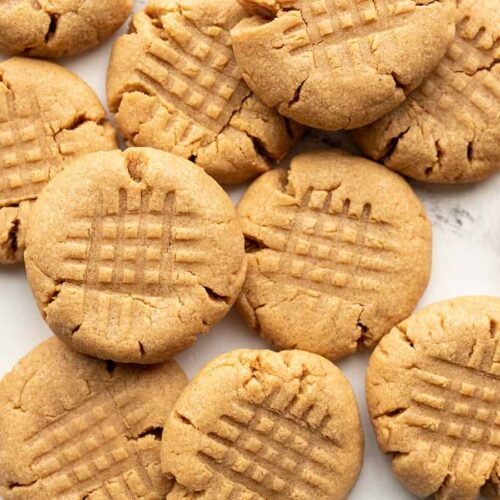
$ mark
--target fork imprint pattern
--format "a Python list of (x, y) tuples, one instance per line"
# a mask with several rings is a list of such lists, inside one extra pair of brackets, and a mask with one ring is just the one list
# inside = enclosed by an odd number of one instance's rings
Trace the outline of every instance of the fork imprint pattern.
[(431, 458), (438, 454), (445, 455), (452, 469), (464, 467), (468, 470), (486, 470), (497, 461), (500, 449), (500, 341), (498, 338), (494, 352), (487, 356), (481, 353), (473, 364), (463, 366), (448, 360), (434, 357), (425, 359), (415, 371), (418, 384), (410, 396), (415, 405), (408, 411), (407, 424), (418, 429), (419, 439), (428, 444), (428, 451)]
[(28, 112), (19, 109), (13, 94), (9, 91), (0, 95), (0, 206), (4, 203), (11, 204), (27, 199), (35, 198), (50, 178), (50, 168), (61, 160), (58, 148), (54, 140), (49, 121), (43, 114), (35, 94), (32, 98)]
[(259, 257), (259, 269), (265, 274), (281, 280), (288, 285), (308, 291), (314, 296), (320, 293), (325, 295), (347, 297), (354, 290), (368, 299), (381, 287), (378, 278), (381, 274), (396, 272), (396, 267), (393, 258), (397, 251), (392, 228), (387, 224), (371, 219), (372, 206), (368, 203), (364, 204), (360, 215), (353, 212), (350, 199), (344, 200), (341, 212), (336, 214), (332, 207), (332, 192), (316, 190), (309, 188), (302, 198), (299, 206), (278, 208), (273, 214), (274, 220), (265, 226), (256, 226), (255, 230), (273, 252), (262, 253)]
[(242, 79), (232, 53), (228, 31), (221, 29), (214, 29), (207, 34), (203, 32), (179, 14), (172, 13), (161, 18), (162, 30), (159, 36), (153, 39), (145, 56), (136, 69), (136, 74), (142, 85), (152, 94), (158, 97), (172, 114), (168, 125), (169, 129), (182, 130), (176, 142), (192, 143), (200, 140), (203, 135), (214, 137), (222, 131), (249, 92)]
[(133, 192), (120, 189), (113, 200), (106, 207), (101, 196), (92, 215), (76, 221), (70, 226), (65, 247), (65, 259), (63, 280), (84, 284), (87, 289), (114, 292), (131, 293), (156, 297), (166, 297), (171, 291), (173, 286), (188, 286), (194, 283), (195, 277), (183, 269), (186, 264), (190, 266), (205, 263), (206, 255), (195, 247), (203, 235), (200, 224), (191, 224), (187, 226), (181, 223), (186, 219), (186, 215), (177, 210), (174, 191), (165, 194), (153, 189)]
[(63, 249), (64, 257), (61, 275), (62, 282), (78, 285), (83, 311), (88, 320), (107, 327), (117, 328), (130, 333), (134, 328), (145, 327), (143, 314), (136, 314), (139, 303), (122, 299), (127, 296), (135, 296), (147, 300), (174, 298), (177, 289), (197, 286), (196, 267), (206, 264), (207, 254), (200, 247), (205, 224), (201, 217), (193, 212), (183, 212), (183, 208), (176, 205), (176, 196), (174, 192), (165, 193), (155, 190), (128, 191), (120, 188), (112, 200), (104, 201), (101, 193), (92, 214), (78, 219), (71, 223)]
[(338, 449), (334, 439), (335, 433), (334, 423), (325, 410), (316, 406), (305, 398), (295, 395), (281, 394), (279, 389), (267, 399), (258, 404), (243, 400), (233, 403), (230, 413), (220, 417), (213, 429), (205, 438), (205, 444), (197, 456), (217, 475), (224, 478), (222, 488), (226, 488), (228, 494), (236, 495), (255, 493), (252, 498), (290, 498), (305, 499), (314, 498), (316, 491), (328, 492), (332, 486), (331, 477), (335, 472), (334, 450)]
[(26, 443), (34, 453), (33, 470), (38, 478), (39, 486), (53, 498), (66, 498), (77, 492), (94, 490), (97, 486), (108, 498), (119, 498), (145, 495), (152, 489), (153, 481), (161, 480), (161, 472), (145, 465), (158, 462), (158, 441), (130, 440), (123, 436), (129, 429), (138, 425), (148, 414), (148, 404), (140, 400), (140, 395), (132, 393), (128, 390), (114, 393), (108, 390), (91, 397), (75, 408), (45, 427), (37, 430)]
[(317, 66), (326, 66), (332, 69), (362, 64), (376, 65), (373, 46), (380, 36), (391, 36), (396, 40), (396, 30), (406, 25), (416, 11), (416, 4), (414, 0), (316, 0), (300, 3), (301, 12), (291, 11), (287, 13), (287, 24), (283, 33), (290, 54), (313, 57)]
[(436, 69), (412, 95), (412, 99), (425, 111), (446, 128), (451, 124), (470, 126), (474, 123), (484, 127), (496, 119), (498, 106), (500, 99), (500, 78), (489, 71), (480, 71), (489, 66), (500, 43), (500, 39), (495, 40), (492, 46), (485, 42), (485, 28), (476, 26), (467, 16), (457, 27), (457, 36), (442, 62)]

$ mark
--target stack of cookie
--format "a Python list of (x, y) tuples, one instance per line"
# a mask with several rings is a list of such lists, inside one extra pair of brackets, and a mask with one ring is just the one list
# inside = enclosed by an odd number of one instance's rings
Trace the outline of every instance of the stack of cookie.
[[(393, 456), (394, 474), (416, 495), (450, 499), (474, 499), (482, 492), (500, 500), (500, 298), (474, 297), (448, 300), (412, 315), (430, 280), (433, 230), (421, 202), (401, 174), (421, 181), (455, 183), (482, 180), (500, 168), (500, 0), (365, 0), (153, 0), (132, 18), (128, 33), (116, 38), (107, 73), (108, 105), (128, 149), (121, 151), (103, 106), (89, 85), (57, 63), (15, 56), (0, 64), (0, 264), (23, 262), (41, 315), (56, 336), (34, 349), (0, 382), (0, 494), (7, 499), (162, 499), (344, 499), (354, 486), (362, 464), (363, 436), (357, 403), (348, 381), (332, 362), (362, 349), (375, 347), (367, 374), (367, 401), (380, 448)], [(0, 51), (34, 57), (73, 55), (94, 47), (118, 29), (132, 8), (128, 0), (58, 2), (18, 1), (0, 5)], [(242, 349), (224, 354), (207, 364), (190, 383), (173, 358), (212, 330), (234, 305), (247, 323), (279, 351)], [(308, 127), (334, 131), (353, 129), (352, 137), (370, 160), (335, 149), (294, 154), (288, 169), (271, 167), (286, 157)], [(239, 184), (256, 177), (235, 210), (222, 185)]]

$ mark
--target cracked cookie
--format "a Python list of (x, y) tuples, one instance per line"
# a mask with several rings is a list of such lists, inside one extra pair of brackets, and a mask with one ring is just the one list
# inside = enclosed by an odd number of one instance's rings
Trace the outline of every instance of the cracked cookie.
[(436, 498), (470, 500), (479, 498), (480, 491), (492, 499), (500, 498), (500, 332), (500, 298), (486, 297), (469, 297), (455, 299), (435, 304), (421, 311), (394, 328), (381, 342), (372, 355), (367, 374), (367, 391), (368, 405), (380, 449), (393, 456), (392, 466), (395, 473), (404, 486), (417, 495), (425, 497), (435, 494)]
[(26, 228), (33, 202), (47, 182), (57, 174), (68, 160), (74, 159), (83, 153), (117, 148), (115, 133), (111, 125), (106, 119), (106, 113), (94, 92), (83, 80), (63, 67), (48, 62), (22, 58), (12, 58), (0, 64), (0, 264), (22, 261), (25, 244)]
[(78, 54), (95, 47), (111, 35), (124, 23), (132, 8), (132, 0), (74, 0), (70, 1), (60, 0), (15, 0), (0, 2), (0, 52), (37, 57), (45, 57), (54, 58)]
[(411, 94), (403, 105), (373, 124), (353, 132), (354, 138), (366, 153), (393, 170), (422, 181), (446, 183), (480, 181), (500, 168), (500, 65), (500, 0), (461, 0), (457, 12), (457, 28), (455, 40), (440, 64), (418, 89)]
[(428, 283), (431, 265), (431, 227), (420, 202), (403, 178), (373, 162), (338, 151), (317, 151), (296, 156), (292, 161), (290, 171), (275, 170), (265, 174), (253, 183), (240, 201), (237, 211), (247, 244), (248, 270), (243, 289), (237, 303), (239, 311), (249, 324), (270, 342), (282, 349), (296, 348), (318, 353), (330, 359), (338, 359), (364, 346), (371, 347), (396, 324), (411, 314)]
[(186, 377), (175, 361), (148, 367), (133, 365), (117, 365), (78, 354), (53, 337), (42, 343), (18, 363), (0, 384), (0, 493), (4, 499), (73, 499), (134, 498), (163, 499), (172, 487), (172, 481), (162, 475), (160, 461), (160, 442), (165, 420), (173, 404), (187, 383)]
[(108, 71), (108, 101), (110, 109), (116, 114), (116, 123), (129, 145), (154, 147), (188, 158), (204, 169), (221, 183), (239, 183), (270, 169), (270, 160), (282, 160), (302, 132), (302, 128), (263, 104), (250, 90), (242, 79), (232, 51), (229, 30), (244, 17), (244, 11), (235, 0), (155, 0), (133, 17), (130, 33), (119, 38), (115, 44)]
[(301, 351), (274, 352), (263, 350), (238, 350), (220, 356), (206, 365), (182, 393), (174, 406), (166, 424), (161, 447), (162, 470), (176, 481), (168, 500), (200, 497), (208, 500), (225, 498), (318, 500), (322, 499), (337, 500), (346, 498), (358, 476), (362, 462), (363, 438), (357, 404), (348, 381), (332, 363), (318, 355)]
[(306, 125), (329, 130), (350, 129), (373, 122), (403, 102), (408, 94), (433, 70), (445, 53), (453, 38), (455, 1), (451, 0), (361, 0), (350, 2), (343, 0), (246, 0), (242, 3), (251, 12), (258, 14), (239, 23), (231, 32), (236, 59), (250, 88), (270, 107), (277, 108), (280, 113)]
[(230, 200), (221, 187), (200, 168), (188, 161), (168, 153), (147, 148), (134, 148), (123, 151), (93, 153), (73, 162), (46, 187), (35, 205), (27, 237), (26, 262), (28, 278), (43, 317), (56, 335), (80, 352), (120, 362), (155, 363), (166, 359), (194, 344), (198, 334), (204, 334), (227, 313), (239, 293), (246, 270), (243, 236)]

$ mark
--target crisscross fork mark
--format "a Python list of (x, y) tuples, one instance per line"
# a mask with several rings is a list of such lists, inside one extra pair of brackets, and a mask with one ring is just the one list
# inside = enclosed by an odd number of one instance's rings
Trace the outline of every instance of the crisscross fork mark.
[[(290, 14), (290, 24), (284, 33), (286, 42), (291, 53), (302, 52), (308, 49), (312, 52), (317, 67), (328, 67), (332, 69), (366, 63), (370, 65), (375, 65), (372, 44), (375, 37), (390, 33), (399, 28), (404, 27), (415, 13), (416, 5), (413, 0), (317, 0), (310, 2), (301, 2), (302, 13)], [(303, 26), (302, 15), (307, 26)]]
[[(146, 56), (135, 70), (140, 81), (166, 104), (170, 112), (181, 112), (200, 127), (215, 134), (220, 133), (249, 92), (242, 80), (231, 49), (227, 44), (207, 35), (179, 15), (171, 14), (163, 18), (163, 39), (155, 38), (151, 43)], [(192, 131), (186, 129), (183, 133), (184, 137)]]
[[(375, 252), (388, 253), (394, 253), (397, 249), (395, 243), (387, 238), (391, 230), (391, 224), (371, 219), (371, 207), (370, 203), (365, 203), (359, 217), (350, 213), (350, 202), (345, 199), (340, 212), (330, 212), (325, 206), (321, 213), (318, 206), (310, 206), (310, 210), (303, 213), (312, 217), (319, 215), (322, 219), (323, 223), (313, 232), (309, 226), (301, 230), (301, 234), (310, 238), (318, 245), (324, 244), (329, 245), (336, 244), (345, 245), (346, 248), (358, 246), (359, 237), (353, 238), (350, 230), (348, 237), (342, 234), (340, 229), (351, 230), (357, 235), (363, 233), (368, 227), (371, 231), (366, 233), (364, 240), (364, 247)], [(297, 209), (288, 206), (282, 207), (278, 205), (273, 213), (273, 220), (267, 221), (264, 228), (285, 233), (287, 237), (290, 231), (288, 219), (295, 220)], [(284, 234), (270, 245), (273, 250), (281, 251), (285, 249), (287, 239)], [(320, 260), (322, 255), (316, 255)], [(347, 216), (342, 214), (347, 211)], [(319, 191), (314, 193), (323, 193)]]
[[(484, 455), (497, 455), (500, 451), (500, 377), (482, 369), (463, 366), (439, 358), (430, 358), (414, 371), (419, 382), (418, 389), (414, 390), (411, 397), (416, 406), (409, 410), (406, 419), (408, 425), (418, 428), (422, 439), (430, 443), (430, 453), (435, 455), (437, 447), (448, 450), (450, 467), (455, 467), (466, 453), (470, 455), (474, 464)], [(491, 360), (480, 360), (479, 365), (490, 364)]]
[[(222, 415), (213, 432), (208, 435), (209, 444), (200, 453), (200, 457), (213, 469), (233, 483), (239, 484), (248, 490), (256, 492), (266, 498), (270, 495), (277, 498), (313, 498), (316, 491), (328, 491), (332, 486), (331, 477), (334, 472), (330, 449), (336, 445), (322, 435), (322, 428), (329, 423), (329, 417), (324, 414), (317, 428), (313, 429), (304, 425), (299, 425), (287, 411), (281, 412), (246, 402), (239, 402), (233, 409), (232, 415)], [(288, 406), (293, 404), (293, 399)]]
[(474, 123), (486, 126), (496, 119), (498, 106), (500, 101), (500, 80), (490, 72), (481, 68), (488, 65), (495, 49), (485, 50), (478, 46), (479, 41), (466, 39), (457, 36), (442, 62), (436, 69), (412, 95), (418, 104), (443, 126), (448, 129), (450, 123), (470, 125)]
[(131, 191), (119, 189), (113, 199), (104, 200), (100, 191), (91, 215), (78, 218), (70, 224), (64, 246), (62, 281), (69, 284), (79, 285), (86, 320), (117, 329), (127, 334), (142, 321), (142, 316), (134, 313), (139, 304), (131, 300), (123, 300), (124, 296), (155, 298), (167, 298), (175, 294), (174, 288), (191, 287), (197, 285), (197, 279), (192, 267), (206, 265), (207, 255), (199, 246), (204, 236), (204, 222), (197, 212), (184, 213), (176, 204), (174, 191), (164, 193), (156, 189)]
[[(295, 278), (303, 279), (304, 266), (297, 260), (296, 247), (300, 245), (303, 232), (303, 227), (311, 213), (309, 206), (313, 192), (313, 188), (308, 188), (304, 195), (298, 208), (289, 234), (284, 251), (281, 255), (278, 274), (285, 277), (290, 277), (290, 273)], [(328, 192), (326, 196), (320, 212), (316, 216), (319, 218), (315, 221), (312, 235), (313, 239), (321, 234), (322, 224), (322, 215), (328, 214), (330, 207), (332, 196), (332, 192)], [(348, 201), (344, 204), (342, 213), (340, 214), (341, 228), (344, 226), (344, 222), (348, 214), (350, 202)], [(314, 255), (314, 250), (320, 248), (313, 240), (312, 245), (307, 250), (307, 255)], [(329, 287), (324, 287), (325, 283), (321, 282), (321, 290), (326, 292)], [(335, 262), (335, 257), (330, 261)]]
[[(65, 273), (64, 280), (83, 284), (89, 290), (98, 290), (154, 296), (167, 296), (174, 285), (182, 286), (193, 282), (190, 273), (184, 274), (182, 270), (183, 263), (200, 264), (205, 262), (206, 256), (196, 249), (197, 241), (203, 237), (202, 228), (175, 226), (176, 220), (181, 220), (183, 216), (176, 214), (175, 195), (173, 191), (165, 194), (155, 191), (142, 191), (133, 195), (122, 189), (118, 192), (117, 213), (108, 213), (101, 192), (92, 216), (75, 221), (69, 230), (66, 245)], [(173, 263), (174, 259), (176, 263), (175, 273)]]
[[(259, 266), (264, 274), (269, 274), (301, 289), (311, 290), (328, 295), (337, 296), (341, 289), (360, 289), (367, 293), (378, 288), (378, 274), (392, 271), (394, 264), (386, 258), (380, 256), (389, 252), (378, 244), (378, 248), (374, 248), (368, 233), (369, 226), (381, 225), (381, 232), (385, 235), (390, 230), (381, 223), (371, 221), (371, 204), (365, 204), (359, 219), (354, 219), (350, 214), (350, 200), (344, 200), (341, 214), (335, 214), (330, 211), (332, 192), (319, 192), (310, 188), (304, 195), (300, 204), (293, 215), (293, 221), (289, 229), (279, 224), (256, 228), (269, 243), (269, 248), (275, 251), (259, 257)], [(318, 206), (320, 197), (324, 194), (322, 206)], [(347, 237), (348, 243), (342, 240)]]
[(13, 199), (17, 201), (34, 198), (50, 178), (50, 167), (61, 160), (60, 158), (47, 122), (34, 92), (30, 106), (31, 112), (29, 116), (18, 117), (17, 105), (14, 96), (9, 90), (4, 96), (7, 109), (7, 121), (0, 123), (0, 204), (5, 199)]
[(147, 405), (137, 405), (138, 395), (127, 392), (113, 394), (105, 390), (88, 399), (76, 408), (66, 413), (60, 418), (37, 431), (25, 444), (34, 450), (35, 456), (32, 467), (47, 491), (55, 498), (65, 498), (72, 492), (85, 491), (103, 485), (107, 481), (121, 476), (123, 480), (122, 486), (128, 490), (133, 489), (135, 494), (146, 494), (152, 487), (152, 480), (142, 461), (141, 455), (150, 455), (152, 447), (148, 442), (138, 451), (134, 444), (123, 437), (126, 431), (147, 416), (148, 410)]

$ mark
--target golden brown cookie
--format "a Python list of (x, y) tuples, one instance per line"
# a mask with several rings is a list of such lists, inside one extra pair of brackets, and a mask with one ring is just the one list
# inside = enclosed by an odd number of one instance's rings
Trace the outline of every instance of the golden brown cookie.
[(86, 499), (90, 500), (135, 498), (164, 499), (173, 482), (162, 475), (160, 463), (160, 442), (165, 420), (171, 408), (187, 381), (182, 369), (173, 361), (150, 367), (126, 365), (117, 366), (113, 363), (97, 360), (74, 352), (57, 339), (51, 338), (40, 345), (18, 363), (14, 369), (0, 382), (0, 493), (5, 500)]
[(111, 36), (125, 21), (129, 14), (132, 7), (132, 0), (73, 0), (69, 1), (61, 0), (13, 0), (0, 3), (0, 51), (11, 54), (22, 53), (28, 56), (56, 58), (81, 53), (98, 45), (105, 39)]
[(435, 493), (437, 498), (471, 500), (478, 498), (481, 487), (493, 500), (500, 497), (500, 298), (486, 297), (468, 297), (437, 303), (421, 311), (394, 328), (381, 342), (371, 357), (367, 377), (367, 389), (368, 405), (380, 448), (393, 456), (393, 470), (401, 482), (416, 495), (426, 497)]
[(284, 349), (296, 348), (314, 352), (336, 360), (363, 346), (372, 346), (397, 323), (411, 314), (428, 283), (431, 264), (431, 227), (421, 204), (407, 183), (398, 175), (370, 161), (338, 151), (318, 151), (295, 156), (290, 171), (275, 170), (262, 176), (249, 187), (238, 207), (238, 215), (247, 242), (248, 272), (238, 303), (239, 310), (248, 323), (270, 342)]
[(161, 458), (163, 472), (176, 480), (168, 500), (203, 498), (207, 500), (219, 500), (232, 498), (251, 499), (337, 500), (346, 498), (357, 478), (362, 462), (363, 438), (357, 404), (348, 381), (332, 363), (317, 355), (301, 351), (287, 351), (279, 353), (263, 350), (238, 350), (220, 356), (205, 366), (179, 397), (167, 421), (162, 441)]
[(108, 101), (110, 109), (116, 113), (116, 122), (129, 145), (156, 147), (192, 160), (220, 182), (227, 183), (239, 183), (269, 169), (270, 160), (280, 160), (285, 156), (301, 132), (301, 128), (267, 107), (252, 93), (243, 81), (232, 52), (229, 30), (245, 16), (236, 0), (154, 0), (144, 10), (133, 17), (130, 33), (118, 39), (114, 47), (108, 71)]
[(153, 363), (164, 360), (193, 344), (198, 334), (205, 333), (227, 313), (239, 293), (246, 270), (243, 236), (230, 200), (221, 187), (200, 168), (188, 161), (168, 153), (146, 148), (135, 148), (127, 150), (89, 154), (72, 163), (47, 186), (36, 203), (27, 239), (26, 264), (29, 280), (41, 312), (54, 333), (77, 350), (100, 358), (123, 362)]
[(431, 182), (466, 182), (482, 180), (500, 168), (500, 64), (500, 0), (462, 0), (457, 11), (457, 32), (454, 42), (444, 58), (436, 69), (417, 90), (412, 93), (404, 104), (375, 123), (354, 132), (354, 137), (365, 152), (373, 158), (382, 162), (388, 167), (413, 178)]
[(329, 130), (350, 129), (370, 123), (392, 110), (433, 70), (445, 53), (454, 36), (455, 0), (245, 0), (243, 4), (252, 12), (260, 14), (240, 22), (231, 32), (236, 58), (243, 71), (243, 77), (253, 91), (270, 107), (277, 107), (280, 113), (306, 125)]
[(32, 204), (46, 183), (60, 171), (67, 160), (73, 159), (86, 152), (115, 149), (117, 145), (114, 130), (107, 120), (105, 111), (94, 92), (84, 81), (63, 67), (47, 62), (21, 58), (12, 58), (0, 64), (0, 264), (22, 261), (23, 257), (26, 228)]

